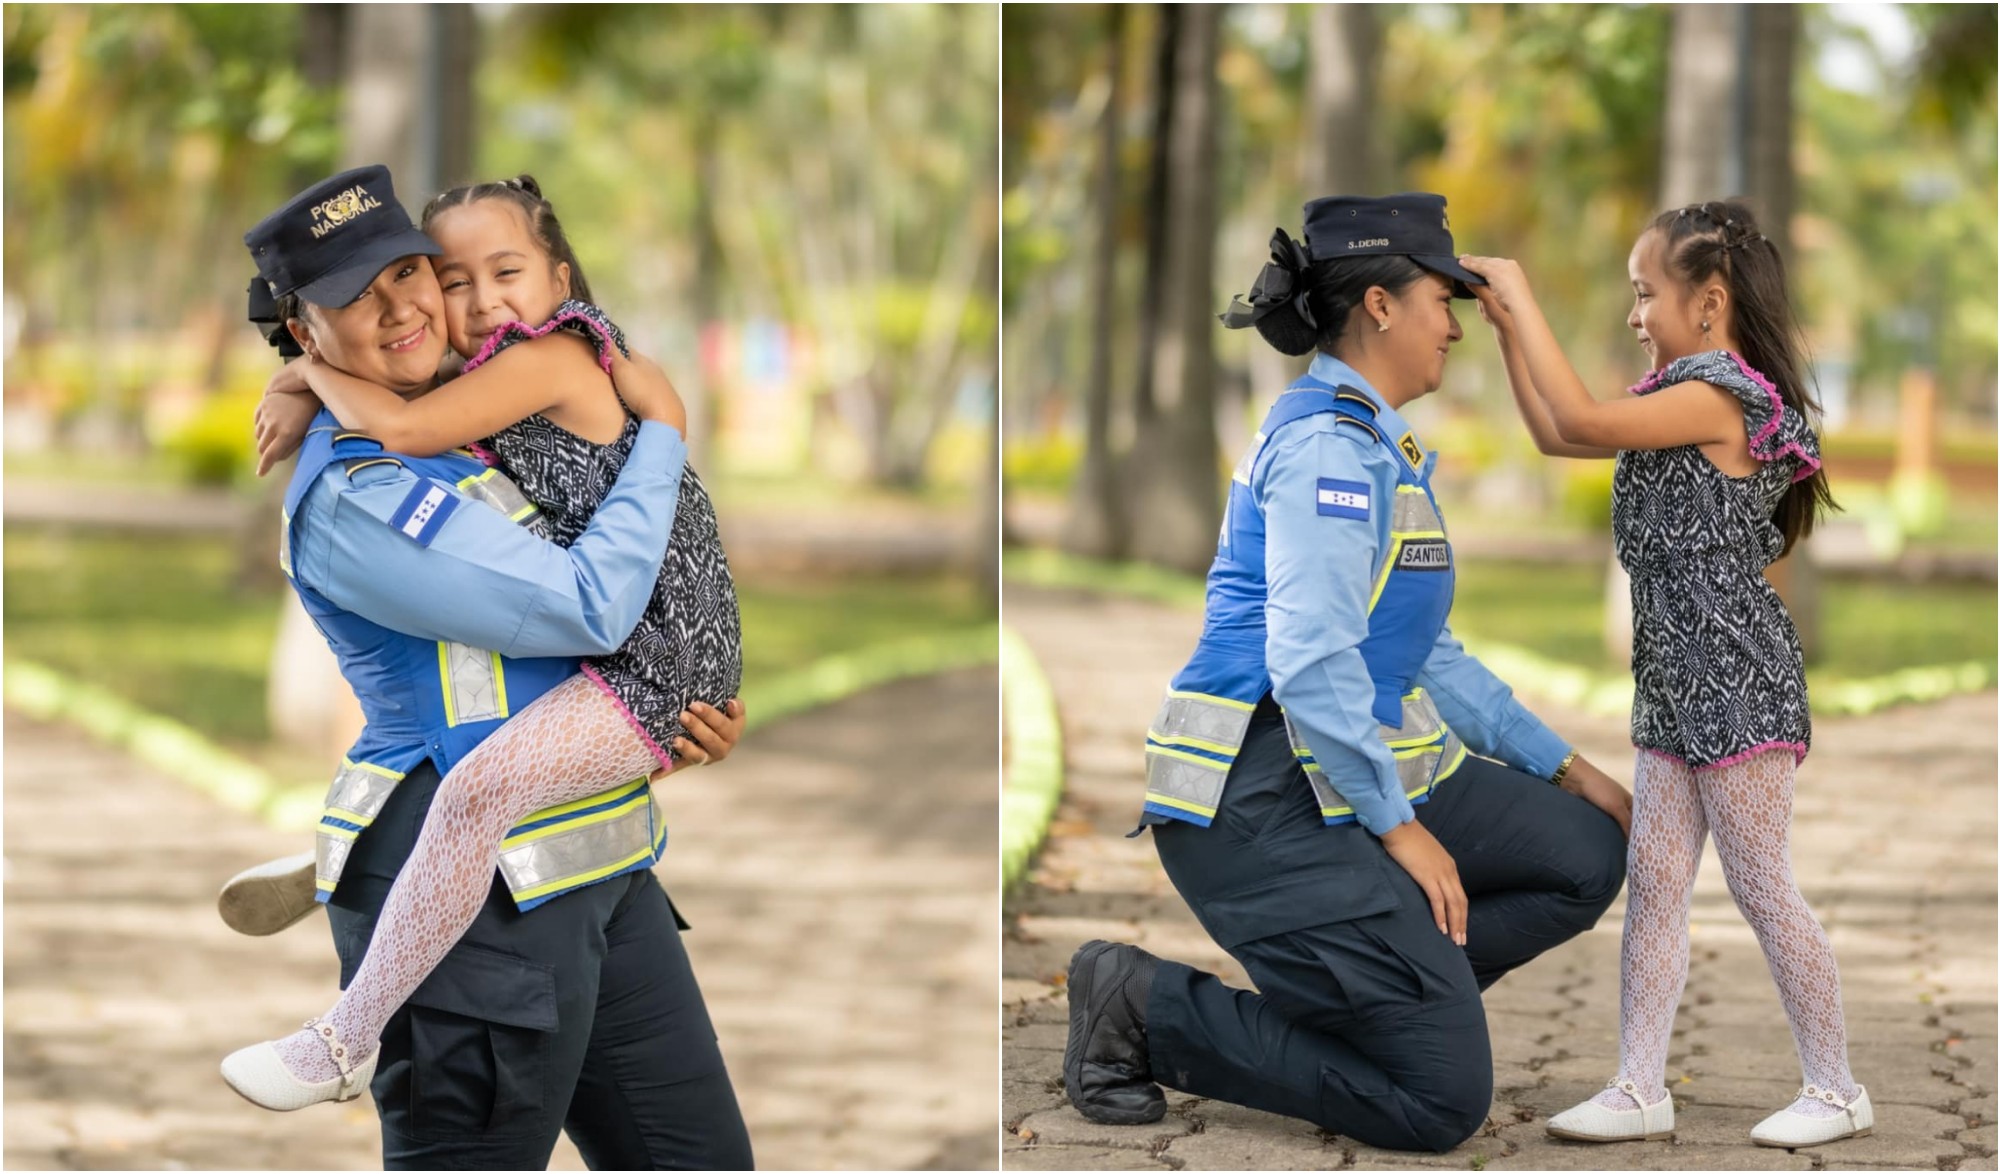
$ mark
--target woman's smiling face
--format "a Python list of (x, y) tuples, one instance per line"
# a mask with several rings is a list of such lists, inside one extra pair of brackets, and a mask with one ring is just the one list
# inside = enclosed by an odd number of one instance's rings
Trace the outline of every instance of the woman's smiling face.
[(498, 199), (483, 199), (450, 208), (433, 216), (426, 229), (443, 251), (437, 272), (443, 292), (446, 326), (452, 348), (467, 359), (477, 354), (493, 333), (508, 322), (519, 321), (536, 327), (547, 321), (570, 292), (568, 264), (553, 264), (534, 236), (525, 213), (515, 205)]
[(1408, 373), (1421, 388), (1416, 394), (1426, 394), (1440, 388), (1450, 347), (1464, 336), (1452, 307), (1452, 283), (1442, 276), (1428, 273), (1393, 300), (1391, 330), (1382, 333), (1379, 342), (1387, 347), (1395, 370)]
[(433, 385), (445, 346), (443, 300), (429, 257), (416, 255), (400, 258), (386, 266), (356, 300), (338, 309), (312, 305), (303, 324), (309, 351), (338, 370), (405, 394)]

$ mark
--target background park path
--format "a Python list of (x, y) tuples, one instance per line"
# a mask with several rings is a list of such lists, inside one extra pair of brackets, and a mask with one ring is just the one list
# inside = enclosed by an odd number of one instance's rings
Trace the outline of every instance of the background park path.
[[(892, 684), (760, 729), (724, 767), (695, 771), (665, 789), (672, 839), (660, 876), (695, 929), (686, 938), (740, 1096), (760, 1165), (771, 1168), (991, 1168), (993, 1160), (997, 922), (993, 669), (979, 669)], [(9, 713), (6, 718), (5, 1165), (11, 1168), (380, 1168), (373, 1111), (363, 1102), (279, 1117), (243, 1103), (215, 1074), (222, 1054), (321, 1010), (334, 992), (335, 960), (320, 915), (270, 940), (235, 936), (214, 915), (214, 890), (239, 866), (306, 847), (307, 840), (230, 811), (74, 734)], [(583, 1168), (565, 1140), (552, 1168)]]
[[(1003, 958), (1003, 1167), (1010, 1169), (1489, 1169), (1995, 1168), (1996, 698), (1992, 691), (1818, 724), (1796, 803), (1792, 851), (1802, 890), (1828, 929), (1839, 958), (1853, 1067), (1877, 1107), (1873, 1136), (1799, 1152), (1752, 1147), (1748, 1128), (1789, 1099), (1801, 1081), (1790, 1035), (1756, 942), (1731, 903), (1711, 846), (1695, 889), (1692, 971), (1670, 1051), (1669, 1081), (1679, 1106), (1673, 1140), (1600, 1147), (1548, 1139), (1544, 1119), (1597, 1090), (1616, 1071), (1621, 898), (1595, 929), (1501, 981), (1486, 996), (1495, 1067), (1495, 1102), (1483, 1133), (1443, 1156), (1381, 1151), (1293, 1120), (1169, 1092), (1170, 1115), (1156, 1125), (1123, 1128), (1089, 1124), (1066, 1103), (1059, 1078), (1068, 1007), (1060, 982), (1073, 949), (1092, 937), (1129, 941), (1249, 987), (1243, 971), (1208, 939), (1167, 881), (1148, 838), (1123, 839), (1136, 822), (1144, 731), (1164, 684), (1190, 651), (1199, 620), (1192, 612), (1162, 605), (1009, 584), (1006, 619), (1031, 645), (1049, 676), (1063, 722), (1069, 786), (1044, 850), (1009, 903)], [(1623, 721), (1588, 718), (1535, 704), (1538, 712), (1614, 775), (1629, 778), (1631, 752)]]

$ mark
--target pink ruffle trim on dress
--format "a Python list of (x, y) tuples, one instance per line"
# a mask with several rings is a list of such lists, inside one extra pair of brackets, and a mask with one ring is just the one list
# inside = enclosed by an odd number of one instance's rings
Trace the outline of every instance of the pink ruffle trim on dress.
[(482, 444), (475, 442), (464, 447), (489, 468), (497, 468), (501, 463), (500, 456)]
[(1690, 763), (1683, 757), (1651, 747), (1635, 746), (1640, 751), (1676, 761), (1696, 772), (1708, 771), (1736, 765), (1775, 749), (1789, 749), (1796, 755), (1796, 764), (1802, 764), (1808, 753), (1808, 746), (1803, 743), (1783, 741), (1769, 741), (1712, 763), (1697, 766)]
[(601, 689), (619, 709), (634, 731), (651, 751), (665, 770), (672, 771), (676, 766), (669, 752), (660, 747), (622, 698), (590, 665), (582, 664), (579, 670)]
[(540, 327), (531, 327), (519, 321), (504, 324), (488, 337), (478, 354), (467, 362), (461, 371), (469, 372), (490, 359), (506, 337), (512, 335), (529, 339), (542, 337), (572, 320), (584, 323), (599, 342), (599, 364), (608, 375), (612, 369), (611, 348), (615, 345), (610, 337), (599, 324), (578, 311), (561, 311)]
[[(1760, 372), (1750, 366), (1734, 351), (1723, 351), (1735, 364), (1742, 373), (1766, 393), (1770, 401), (1772, 413), (1765, 426), (1749, 441), (1749, 450), (1754, 459), (1767, 463), (1777, 459), (1789, 452), (1800, 460), (1802, 466), (1792, 479), (1793, 483), (1809, 478), (1821, 467), (1821, 460), (1805, 451), (1796, 441), (1788, 441), (1774, 450), (1765, 447), (1781, 426), (1786, 407), (1774, 384)], [(1657, 389), (1674, 363), (1649, 373), (1644, 379), (1628, 388), (1628, 394), (1643, 395)]]

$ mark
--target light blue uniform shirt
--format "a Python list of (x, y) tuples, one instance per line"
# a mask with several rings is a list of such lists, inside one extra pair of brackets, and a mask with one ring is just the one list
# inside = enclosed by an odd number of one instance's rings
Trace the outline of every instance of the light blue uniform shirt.
[[(1358, 648), (1368, 633), (1370, 597), (1386, 550), (1399, 475), (1394, 452), (1355, 428), (1336, 429), (1337, 416), (1325, 412), (1287, 425), (1265, 449), (1250, 475), (1250, 490), (1266, 518), (1267, 662), (1275, 696), (1330, 781), (1352, 805), (1359, 823), (1378, 836), (1414, 818), (1372, 708), (1376, 691)], [(1548, 778), (1571, 747), (1513, 698), (1512, 689), (1465, 651), (1446, 626), (1439, 634), (1415, 683), (1430, 693), (1441, 716), (1471, 751), (1537, 777)], [(1377, 428), (1393, 443), (1412, 429), (1350, 366), (1323, 354), (1314, 358), (1309, 374), (1327, 384), (1352, 386), (1366, 393), (1378, 409)], [(1375, 504), (1366, 521), (1320, 513), (1317, 486), (1326, 478), (1367, 483)], [(1423, 473), (1429, 475), (1438, 457), (1427, 451)]]
[(298, 579), (339, 607), (389, 629), (427, 640), (455, 642), (512, 658), (608, 656), (625, 642), (649, 603), (667, 546), (687, 451), (679, 432), (664, 423), (644, 422), (618, 477), (582, 535), (567, 549), (539, 537), (498, 511), (473, 502), (453, 511), (428, 545), (420, 545), (389, 524), (389, 519), (423, 478), (399, 466), (376, 464), (349, 477), (336, 461), (318, 476), (291, 520)]

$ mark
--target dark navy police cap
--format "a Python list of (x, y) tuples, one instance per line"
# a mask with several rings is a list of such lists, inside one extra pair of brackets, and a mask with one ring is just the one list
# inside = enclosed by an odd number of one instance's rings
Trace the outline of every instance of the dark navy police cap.
[(272, 299), (292, 292), (311, 304), (337, 309), (354, 301), (392, 261), (408, 255), (439, 255), (442, 249), (414, 226), (396, 197), (388, 169), (380, 164), (348, 170), (311, 186), (265, 218), (243, 236), (258, 267), (259, 277)]
[(1459, 265), (1445, 210), (1445, 197), (1430, 193), (1405, 193), (1381, 197), (1334, 196), (1310, 201), (1304, 208), (1304, 244), (1292, 240), (1280, 227), (1271, 242), (1272, 258), (1260, 274), (1247, 300), (1239, 296), (1220, 318), (1231, 329), (1246, 327), (1280, 306), (1293, 305), (1308, 325), (1312, 325), (1305, 271), (1311, 262), (1361, 256), (1402, 255), (1427, 270), (1450, 279), (1454, 297), (1470, 298), (1469, 285), (1485, 285), (1485, 279)]

